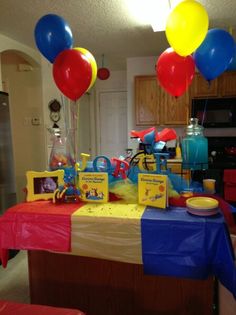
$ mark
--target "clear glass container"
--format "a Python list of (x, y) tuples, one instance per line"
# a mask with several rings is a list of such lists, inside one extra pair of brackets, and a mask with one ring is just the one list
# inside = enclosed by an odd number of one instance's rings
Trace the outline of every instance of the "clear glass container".
[(75, 163), (74, 153), (70, 142), (70, 138), (61, 134), (57, 135), (59, 134), (53, 136), (53, 144), (49, 160), (49, 166), (50, 170), (54, 170), (66, 168), (70, 167), (74, 167)]
[(182, 148), (182, 155), (183, 163), (182, 165), (183, 169), (199, 170), (208, 169), (208, 139), (204, 136), (203, 132), (204, 128), (198, 124), (198, 118), (190, 118), (189, 124), (186, 129), (186, 136), (182, 140), (181, 146)]

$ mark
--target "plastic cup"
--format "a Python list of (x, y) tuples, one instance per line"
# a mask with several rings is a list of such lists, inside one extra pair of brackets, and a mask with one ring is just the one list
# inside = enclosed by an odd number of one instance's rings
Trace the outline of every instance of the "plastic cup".
[(214, 194), (215, 192), (215, 186), (216, 180), (214, 179), (204, 179), (203, 182), (203, 186), (204, 192), (210, 194)]

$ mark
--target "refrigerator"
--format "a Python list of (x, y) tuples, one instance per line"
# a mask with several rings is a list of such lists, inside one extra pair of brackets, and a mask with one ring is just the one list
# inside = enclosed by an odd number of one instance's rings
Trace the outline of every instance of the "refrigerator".
[(15, 176), (14, 167), (13, 150), (12, 139), (10, 118), (9, 101), (9, 97), (8, 93), (0, 92), (0, 216), (4, 213), (6, 209), (15, 204), (16, 204), (16, 191)]

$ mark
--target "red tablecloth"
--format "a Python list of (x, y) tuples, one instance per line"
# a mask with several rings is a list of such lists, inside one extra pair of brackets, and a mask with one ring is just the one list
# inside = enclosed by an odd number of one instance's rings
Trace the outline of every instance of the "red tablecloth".
[(78, 310), (74, 309), (62, 308), (46, 306), (37, 305), (25, 304), (18, 303), (6, 301), (1, 301), (0, 299), (0, 315), (52, 315), (85, 315), (84, 313)]
[(3, 266), (6, 266), (8, 258), (8, 249), (28, 249), (47, 250), (61, 252), (70, 252), (71, 248), (71, 214), (80, 208), (85, 203), (65, 204), (54, 205), (51, 201), (35, 201), (33, 202), (21, 203), (9, 208), (5, 214), (0, 219), (0, 256)]

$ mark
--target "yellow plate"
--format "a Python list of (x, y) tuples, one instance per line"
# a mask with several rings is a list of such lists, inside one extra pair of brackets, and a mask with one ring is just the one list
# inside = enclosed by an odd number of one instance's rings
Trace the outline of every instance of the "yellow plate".
[(189, 207), (193, 209), (197, 209), (208, 210), (213, 209), (218, 207), (219, 203), (216, 199), (211, 198), (207, 197), (194, 197), (187, 199), (186, 202), (187, 207)]

